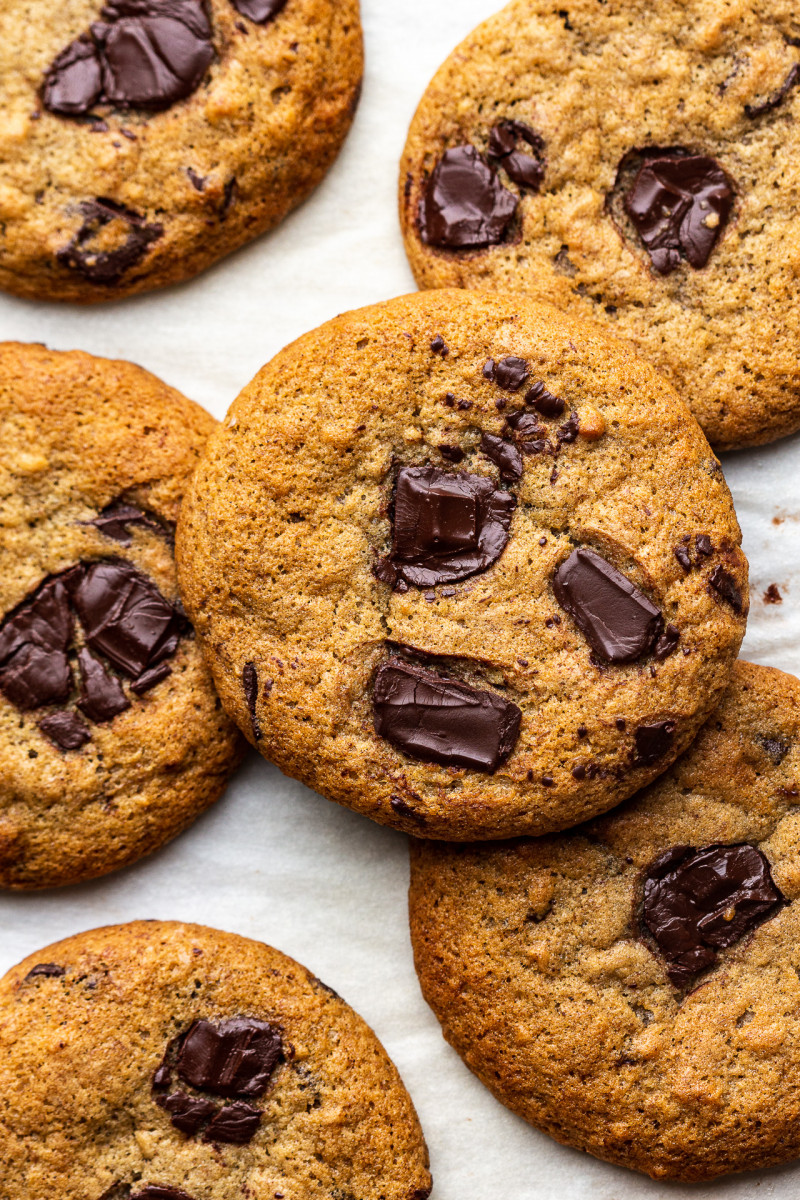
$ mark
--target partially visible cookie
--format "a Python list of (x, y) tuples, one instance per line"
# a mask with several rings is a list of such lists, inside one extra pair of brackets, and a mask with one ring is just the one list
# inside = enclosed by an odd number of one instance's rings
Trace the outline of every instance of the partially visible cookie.
[(370, 1028), (338, 995), (294, 961), (261, 943), (201, 926), (152, 921), (105, 928), (68, 938), (26, 959), (0, 981), (0, 1168), (4, 1200), (215, 1200), (249, 1196), (273, 1200), (427, 1200), (431, 1184), (426, 1147), (413, 1105), (392, 1062)]
[(414, 275), (421, 287), (463, 286), (525, 292), (599, 321), (634, 343), (673, 383), (718, 449), (763, 443), (800, 429), (800, 378), (794, 349), (800, 337), (796, 292), (800, 170), (800, 19), (789, 1), (713, 0), (573, 0), (561, 9), (545, 0), (513, 0), (460, 44), (434, 77), (412, 123), (401, 166), (400, 201), (403, 234)]
[(98, 876), (133, 861), (173, 837), (219, 796), (241, 752), (238, 734), (223, 712), (177, 593), (173, 552), (174, 530), (183, 491), (215, 422), (203, 410), (137, 366), (76, 353), (51, 352), (40, 345), (0, 344), (0, 665), (0, 886), (43, 887)]
[(188, 278), (276, 224), (321, 181), (338, 152), (351, 123), (360, 90), (363, 60), (358, 0), (107, 0), (76, 0), (55, 7), (46, 0), (7, 0), (0, 14), (0, 162), (0, 287), (23, 297), (94, 302), (144, 291)]
[(464, 840), (549, 832), (609, 809), (660, 773), (691, 740), (725, 687), (743, 634), (747, 607), (747, 569), (731, 499), (717, 460), (687, 409), (654, 370), (600, 328), (524, 298), (453, 290), (412, 295), (341, 316), (284, 349), (244, 390), (209, 443), (182, 507), (177, 547), (182, 592), (227, 710), (265, 757), (326, 796), (410, 834)]
[(800, 1156), (797, 1085), (800, 1049), (800, 680), (771, 669), (739, 662), (725, 697), (688, 752), (660, 779), (617, 812), (562, 836), (490, 846), (412, 843), (411, 932), (422, 989), (454, 1047), (499, 1100), (558, 1140), (661, 1179), (706, 1180), (727, 1172), (767, 1167)]

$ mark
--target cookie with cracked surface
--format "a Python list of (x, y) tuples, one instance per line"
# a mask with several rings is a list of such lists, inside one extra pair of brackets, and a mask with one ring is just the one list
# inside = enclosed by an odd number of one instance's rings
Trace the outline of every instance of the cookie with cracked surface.
[(372, 1030), (336, 993), (282, 953), (255, 941), (198, 925), (143, 921), (85, 932), (46, 948), (15, 967), (0, 981), (0, 1165), (7, 1200), (216, 1200), (242, 1195), (299, 1200), (426, 1200), (430, 1190), (427, 1150), (414, 1108), (398, 1074)]
[(638, 0), (575, 0), (559, 10), (543, 0), (514, 0), (459, 45), (431, 82), (412, 123), (402, 161), (400, 180), (401, 222), (412, 269), (420, 287), (462, 286), (527, 292), (580, 315), (594, 317), (634, 344), (675, 385), (717, 450), (764, 443), (800, 429), (799, 375), (794, 352), (800, 329), (796, 303), (798, 151), (800, 144), (800, 19), (788, 0), (764, 6), (756, 0), (668, 0), (655, 6)]
[(0, 344), (0, 440), (4, 449), (0, 483), (0, 687), (0, 887), (40, 888), (94, 877), (134, 861), (174, 836), (219, 796), (242, 748), (238, 733), (223, 711), (178, 597), (173, 550), (174, 526), (185, 484), (215, 423), (203, 410), (141, 368), (76, 352), (51, 352), (40, 345)]
[(358, 0), (112, 0), (78, 0), (55, 9), (43, 0), (8, 0), (0, 17), (0, 153), (4, 174), (0, 190), (0, 288), (25, 297), (94, 303), (185, 280), (276, 224), (317, 186), (334, 160), (351, 123), (359, 93), (363, 63)]
[(442, 1023), (445, 1036), (498, 1099), (557, 1140), (661, 1179), (706, 1180), (724, 1173), (765, 1167), (800, 1155), (795, 1082), (800, 1060), (800, 813), (800, 681), (776, 670), (739, 662), (724, 698), (688, 752), (660, 779), (614, 813), (562, 836), (492, 845), (412, 844), (411, 925), (416, 964), (424, 994)]
[(526, 299), (448, 291), (417, 294), (339, 317), (285, 349), (245, 389), (210, 442), (181, 509), (177, 548), (182, 594), (215, 676), (223, 704), (263, 755), (328, 797), (411, 834), (454, 839), (493, 838), (561, 829), (612, 807), (659, 774), (688, 745), (726, 685), (744, 629), (748, 582), (739, 531), (723, 475), (697, 423), (655, 371), (603, 330)]

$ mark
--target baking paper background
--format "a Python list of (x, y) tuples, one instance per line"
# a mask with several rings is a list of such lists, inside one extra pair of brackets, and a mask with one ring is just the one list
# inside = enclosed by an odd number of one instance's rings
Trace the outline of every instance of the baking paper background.
[[(652, 1200), (656, 1197), (796, 1197), (800, 1184), (800, 1164), (694, 1187), (656, 1183), (559, 1146), (508, 1112), (475, 1080), (447, 1045), (419, 993), (407, 937), (407, 840), (313, 794), (252, 754), (221, 801), (186, 834), (149, 859), (98, 882), (44, 893), (0, 896), (0, 971), (51, 941), (97, 925), (149, 917), (200, 922), (261, 939), (297, 958), (344, 996), (375, 1029), (400, 1069), (417, 1106), (431, 1148), (435, 1200)], [(0, 297), (0, 336), (138, 361), (221, 417), (240, 389), (281, 346), (339, 312), (415, 289), (398, 230), (395, 201), (397, 164), (413, 109), (435, 69), (462, 37), (499, 7), (497, 0), (362, 0), (367, 56), (365, 89), (354, 127), (338, 163), (316, 194), (278, 229), (184, 286), (99, 308), (56, 306)], [(795, 604), (800, 590), (800, 438), (752, 452), (726, 456), (723, 465), (735, 499), (751, 567), (752, 609), (743, 656), (800, 674), (800, 625)], [(761, 596), (775, 582), (784, 597), (782, 605), (766, 606)]]

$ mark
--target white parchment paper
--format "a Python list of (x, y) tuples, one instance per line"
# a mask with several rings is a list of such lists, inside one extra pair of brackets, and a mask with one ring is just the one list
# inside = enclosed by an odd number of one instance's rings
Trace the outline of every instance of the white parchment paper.
[[(794, 1200), (800, 1187), (800, 1164), (693, 1188), (656, 1183), (559, 1146), (508, 1112), (475, 1080), (440, 1036), (439, 1026), (419, 995), (406, 926), (407, 849), (404, 837), (328, 803), (252, 755), (217, 806), (180, 839), (146, 861), (96, 883), (38, 894), (0, 895), (0, 971), (55, 939), (102, 924), (149, 917), (196, 921), (264, 940), (297, 958), (342, 994), (373, 1025), (400, 1069), (421, 1115), (431, 1151), (435, 1200), (648, 1200), (669, 1196), (743, 1200), (754, 1195)], [(221, 417), (242, 386), (284, 344), (339, 312), (415, 289), (398, 230), (395, 199), (397, 164), (411, 115), (432, 73), (461, 38), (498, 8), (501, 0), (362, 0), (367, 52), (366, 84), (355, 126), (339, 161), (317, 193), (279, 229), (182, 287), (100, 308), (56, 306), (0, 297), (0, 336), (136, 360)], [(744, 656), (800, 674), (800, 626), (795, 599), (800, 593), (800, 438), (728, 457), (723, 464), (735, 498), (750, 561), (753, 603)], [(784, 603), (766, 606), (761, 597), (769, 584), (777, 583)]]

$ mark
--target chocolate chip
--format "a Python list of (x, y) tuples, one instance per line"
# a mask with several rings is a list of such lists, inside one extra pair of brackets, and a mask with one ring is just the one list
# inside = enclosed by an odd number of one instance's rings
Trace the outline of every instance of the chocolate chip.
[(193, 1097), (183, 1092), (177, 1092), (164, 1097), (156, 1097), (156, 1103), (170, 1114), (170, 1119), (173, 1126), (189, 1136), (195, 1136), (203, 1125), (217, 1112), (217, 1106), (211, 1101), (198, 1097)]
[[(490, 156), (500, 159), (502, 167), (513, 181), (522, 186), (538, 192), (544, 177), (544, 168), (540, 158), (544, 145), (543, 139), (527, 126), (518, 121), (502, 121), (490, 131), (488, 149)], [(536, 157), (523, 153), (517, 149), (520, 138), (537, 152)]]
[(437, 335), (430, 344), (431, 351), (444, 359), (449, 355), (449, 349), (441, 336)]
[(496, 362), (492, 358), (488, 360), (483, 369), (483, 375), (502, 389), (507, 391), (516, 392), (522, 387), (529, 377), (528, 363), (523, 359), (515, 356), (508, 356)]
[(778, 911), (787, 901), (773, 881), (769, 862), (759, 850), (750, 845), (717, 845), (698, 850), (685, 846), (676, 847), (662, 854), (648, 869), (644, 885), (643, 920), (668, 963), (667, 970), (671, 981), (680, 988), (689, 984), (693, 976), (715, 963), (719, 950), (729, 947)]
[(680, 545), (674, 548), (673, 552), (674, 556), (684, 570), (688, 572), (692, 569), (692, 564), (687, 547)]
[(31, 596), (26, 598), (6, 616), (0, 625), (0, 666), (25, 645), (32, 644), (44, 650), (66, 650), (72, 637), (73, 622), (69, 604), (69, 595), (63, 580), (57, 576), (42, 583)]
[(61, 650), (46, 650), (35, 644), (29, 643), (20, 648), (0, 670), (0, 690), (12, 704), (24, 712), (51, 704), (62, 703), (68, 699), (72, 688), (72, 675), (67, 655)]
[(755, 118), (778, 108), (789, 92), (800, 83), (800, 64), (794, 64), (783, 83), (768, 99), (760, 104), (752, 105), (745, 105), (745, 112), (748, 117)]
[(183, 1039), (176, 1064), (178, 1074), (186, 1083), (224, 1097), (259, 1097), (265, 1092), (276, 1066), (282, 1055), (282, 1041), (279, 1032), (270, 1024), (251, 1018), (233, 1018), (217, 1024), (204, 1020), (195, 1021)]
[(733, 576), (721, 566), (716, 566), (709, 577), (710, 585), (722, 598), (728, 602), (737, 614), (742, 613), (743, 603), (742, 594)]
[(73, 602), (84, 629), (88, 646), (103, 654), (122, 672), (135, 679), (142, 675), (144, 671), (174, 653), (181, 632), (181, 620), (175, 609), (152, 582), (138, 572), (131, 564), (121, 561), (97, 562), (87, 567), (80, 582), (73, 589)]
[(94, 723), (108, 722), (131, 706), (129, 702), (118, 679), (107, 670), (85, 647), (78, 652), (78, 662), (82, 683), (81, 693), (77, 703), (82, 712)]
[(519, 187), (538, 192), (544, 177), (544, 171), (540, 162), (535, 157), (516, 151), (503, 160), (502, 166), (513, 182), (517, 183)]
[(187, 170), (187, 175), (196, 191), (202, 192), (204, 190), (207, 177), (201, 176), (190, 167)]
[(460, 463), (465, 457), (464, 451), (459, 447), (447, 444), (441, 444), (438, 448), (442, 456), (447, 460), (456, 464)]
[(557, 441), (561, 444), (571, 444), (575, 442), (579, 434), (579, 419), (577, 413), (572, 413), (566, 423), (559, 427), (557, 434)]
[(775, 766), (779, 766), (787, 755), (791, 747), (791, 743), (783, 738), (757, 736), (755, 740), (762, 748)]
[(520, 440), (528, 440), (546, 434), (545, 428), (539, 424), (539, 419), (532, 414), (521, 411), (509, 414), (507, 418), (507, 423), (513, 430)]
[(562, 415), (565, 408), (565, 402), (560, 398), (550, 393), (540, 380), (526, 393), (525, 402), (533, 406), (546, 418), (556, 418)]
[(488, 152), (492, 157), (502, 158), (510, 154), (515, 150), (517, 143), (517, 135), (512, 122), (503, 121), (492, 128), (489, 135)]
[(714, 160), (703, 156), (667, 154), (646, 160), (625, 197), (625, 207), (647, 250), (656, 271), (666, 275), (676, 268), (683, 257), (696, 269), (705, 266), (714, 247), (728, 220), (733, 204), (734, 190), (726, 174)]
[(91, 735), (87, 727), (77, 714), (70, 712), (63, 711), (50, 714), (38, 722), (38, 727), (45, 736), (54, 744), (63, 750), (77, 750), (91, 740)]
[(577, 549), (558, 568), (553, 578), (553, 590), (559, 605), (570, 615), (581, 630), (595, 653), (611, 663), (632, 663), (652, 649), (662, 628), (661, 611), (618, 570), (593, 550)]
[(234, 8), (245, 17), (258, 24), (265, 24), (275, 18), (285, 6), (287, 0), (230, 0)]
[(522, 712), (516, 705), (491, 692), (479, 690), (453, 679), (442, 677), (393, 657), (378, 668), (373, 689), (375, 732), (411, 757), (446, 766), (463, 766), (491, 774), (509, 757), (518, 738)]
[(496, 173), (472, 145), (465, 145), (447, 150), (433, 171), (424, 191), (419, 208), (420, 235), (425, 243), (442, 248), (458, 249), (481, 248), (501, 242), (517, 209), (518, 199), (500, 183)]
[(441, 583), (453, 582), (485, 570), (499, 558), (508, 540), (511, 517), (517, 501), (511, 494), (496, 489), (489, 478), (458, 472), (449, 472), (433, 467), (402, 468), (398, 474), (393, 507), (393, 539), (391, 554), (377, 565), (376, 574), (387, 583), (401, 581), (417, 587), (431, 587)]
[(661, 661), (672, 655), (677, 648), (680, 637), (680, 631), (674, 624), (668, 624), (657, 640), (653, 652), (655, 657)]
[(213, 1119), (205, 1131), (202, 1138), (203, 1142), (216, 1142), (237, 1145), (245, 1145), (250, 1141), (256, 1132), (261, 1120), (261, 1112), (250, 1105), (238, 1101), (232, 1104), (224, 1106)]
[(257, 714), (258, 690), (258, 679), (257, 668), (253, 662), (249, 662), (243, 667), (242, 681), (245, 699), (250, 715), (252, 732), (255, 740), (259, 741), (262, 736), (262, 730)]
[(400, 796), (393, 795), (390, 800), (390, 805), (393, 811), (398, 815), (409, 819), (420, 825), (425, 825), (425, 818), (412, 807)]
[(669, 753), (674, 742), (675, 722), (668, 720), (651, 724), (641, 725), (636, 729), (634, 737), (634, 750), (632, 754), (632, 762), (635, 767), (652, 765)]
[(507, 482), (514, 482), (521, 478), (523, 471), (523, 461), (520, 453), (512, 443), (491, 434), (483, 433), (480, 444), (481, 452), (489, 458), (499, 469), (501, 479)]
[(131, 1195), (130, 1200), (195, 1200), (190, 1195), (181, 1189), (160, 1185), (148, 1184), (141, 1190)]
[[(57, 260), (69, 269), (78, 271), (87, 282), (99, 285), (114, 285), (144, 258), (150, 246), (163, 235), (163, 225), (154, 223), (148, 225), (144, 216), (108, 198), (100, 198), (83, 202), (77, 207), (84, 219), (81, 227), (65, 248), (57, 252)], [(115, 249), (92, 250), (91, 243), (112, 221), (121, 223), (124, 230), (124, 241)]]
[(163, 535), (166, 531), (159, 521), (138, 508), (121, 501), (114, 501), (103, 509), (97, 517), (84, 523), (95, 527), (105, 536), (126, 546), (131, 546), (132, 538), (129, 527), (133, 525), (149, 529)]
[(36, 965), (29, 971), (25, 977), (26, 981), (37, 977), (52, 978), (63, 977), (66, 972), (63, 966), (53, 963), (41, 963)]
[(698, 554), (704, 557), (710, 557), (713, 553), (713, 545), (709, 536), (704, 534), (698, 534), (695, 538), (695, 546)]
[(45, 76), (43, 95), (45, 107), (60, 116), (85, 115), (98, 101), (123, 109), (134, 107), (161, 111), (189, 95), (198, 87), (214, 57), (211, 26), (201, 0), (111, 0), (90, 29), (58, 55)]
[(172, 674), (172, 669), (166, 662), (162, 662), (147, 670), (131, 684), (131, 691), (138, 695), (142, 695), (153, 688), (159, 683)]

